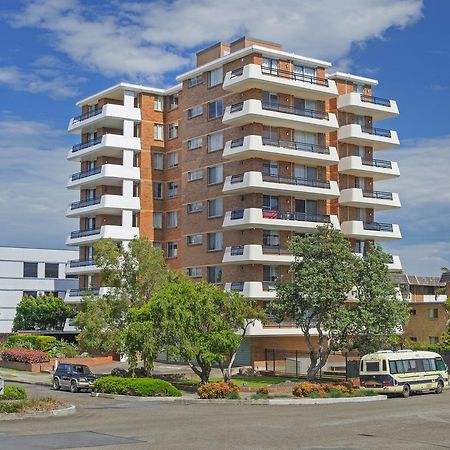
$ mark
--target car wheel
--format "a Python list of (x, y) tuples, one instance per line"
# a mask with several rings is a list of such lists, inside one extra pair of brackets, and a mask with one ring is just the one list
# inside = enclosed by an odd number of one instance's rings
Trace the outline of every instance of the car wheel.
[(56, 390), (60, 390), (61, 388), (60, 383), (58, 378), (54, 378), (53, 381), (53, 389)]
[(444, 386), (443, 382), (442, 381), (438, 381), (437, 386), (435, 390), (436, 395), (437, 394), (441, 394), (443, 392)]
[(73, 393), (77, 393), (79, 390), (77, 386), (77, 384), (75, 380), (72, 380), (70, 384), (70, 392)]
[(402, 392), (402, 396), (405, 398), (409, 397), (411, 393), (411, 389), (409, 385), (405, 384)]

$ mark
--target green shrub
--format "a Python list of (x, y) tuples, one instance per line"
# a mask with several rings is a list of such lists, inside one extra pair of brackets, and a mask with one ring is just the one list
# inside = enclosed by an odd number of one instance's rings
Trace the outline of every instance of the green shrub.
[(234, 392), (239, 393), (240, 389), (237, 385), (231, 382), (221, 382), (219, 383), (207, 383), (203, 385), (198, 388), (197, 392), (200, 398), (207, 399), (219, 399), (228, 398), (228, 395)]
[(94, 384), (94, 390), (97, 392), (126, 395), (130, 395), (146, 397), (161, 396), (172, 396), (177, 397), (183, 394), (171, 384), (163, 380), (148, 378), (126, 378), (107, 376), (96, 380)]
[(239, 392), (234, 391), (230, 391), (226, 396), (227, 399), (234, 400), (240, 399), (240, 397)]
[(266, 387), (260, 387), (257, 391), (256, 393), (262, 395), (266, 395), (266, 397), (269, 393), (268, 388)]
[(52, 348), (48, 352), (50, 358), (60, 357), (64, 357), (71, 358), (76, 357), (80, 355), (80, 351), (78, 347), (74, 344), (64, 341), (57, 341)]
[(13, 335), (8, 337), (7, 346), (11, 348), (23, 348), (39, 350), (44, 351), (48, 351), (53, 348), (56, 342), (56, 338), (52, 336), (40, 336), (18, 335)]
[(265, 394), (256, 393), (251, 396), (251, 399), (255, 400), (268, 399), (269, 397), (269, 395)]
[(0, 400), (23, 400), (27, 398), (27, 396), (26, 392), (24, 388), (19, 386), (6, 385), (4, 388), (4, 392), (3, 395), (0, 395)]

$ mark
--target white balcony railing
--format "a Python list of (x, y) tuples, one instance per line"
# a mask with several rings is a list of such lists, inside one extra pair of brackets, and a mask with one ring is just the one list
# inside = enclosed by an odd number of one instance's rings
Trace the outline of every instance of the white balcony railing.
[(394, 178), (401, 176), (397, 162), (377, 159), (364, 159), (359, 156), (349, 156), (342, 158), (339, 162), (338, 167), (339, 173), (360, 177), (369, 177), (375, 180), (382, 180)]
[(399, 112), (396, 101), (392, 100), (376, 97), (354, 92), (339, 96), (337, 102), (338, 109), (341, 111), (364, 116), (371, 116), (374, 121), (380, 120), (397, 116)]
[(345, 206), (349, 206), (357, 208), (371, 208), (375, 210), (383, 210), (399, 208), (401, 207), (399, 196), (397, 193), (386, 192), (382, 191), (370, 191), (359, 188), (351, 188), (347, 189), (342, 189), (338, 204)]
[(399, 145), (400, 144), (397, 133), (392, 130), (387, 130), (379, 128), (363, 127), (358, 124), (348, 124), (350, 125), (345, 125), (339, 128), (338, 133), (338, 138), (341, 142), (363, 146), (370, 146), (374, 148), (374, 150), (379, 150)]

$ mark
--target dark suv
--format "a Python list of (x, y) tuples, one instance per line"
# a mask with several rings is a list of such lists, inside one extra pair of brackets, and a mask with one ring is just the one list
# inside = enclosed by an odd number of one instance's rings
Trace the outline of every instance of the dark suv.
[(53, 385), (53, 389), (58, 390), (62, 388), (69, 388), (71, 392), (75, 393), (83, 389), (92, 389), (96, 377), (91, 371), (88, 366), (80, 364), (74, 364), (60, 363), (52, 376)]

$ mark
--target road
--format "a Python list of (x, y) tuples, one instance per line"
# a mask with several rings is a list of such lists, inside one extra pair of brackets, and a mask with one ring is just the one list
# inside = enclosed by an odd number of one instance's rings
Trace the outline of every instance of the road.
[(333, 449), (435, 449), (450, 448), (450, 391), (446, 391), (441, 395), (430, 394), (413, 396), (409, 399), (395, 398), (379, 402), (312, 406), (222, 405), (203, 404), (189, 405), (94, 398), (85, 393), (54, 392), (42, 386), (27, 386), (30, 396), (52, 396), (77, 405), (77, 413), (71, 416), (0, 422), (0, 449), (4, 450), (78, 448), (115, 449)]

